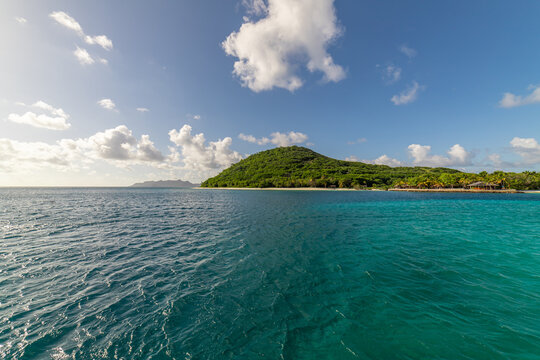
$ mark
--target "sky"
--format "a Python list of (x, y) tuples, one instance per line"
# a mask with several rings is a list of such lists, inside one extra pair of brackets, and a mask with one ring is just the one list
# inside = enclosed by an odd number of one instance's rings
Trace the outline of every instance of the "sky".
[(398, 166), (444, 166), (472, 172), (540, 170), (540, 2), (391, 0), (238, 0), (80, 1), (2, 0), (0, 12), (0, 186), (122, 186), (146, 180), (181, 179), (199, 183), (251, 154), (278, 146), (300, 145), (337, 159)]

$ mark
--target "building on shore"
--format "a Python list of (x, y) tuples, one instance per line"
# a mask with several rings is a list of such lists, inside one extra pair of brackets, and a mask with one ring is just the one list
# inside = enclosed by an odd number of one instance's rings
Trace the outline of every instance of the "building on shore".
[(488, 183), (482, 181), (478, 181), (467, 185), (466, 188), (467, 188), (471, 190), (496, 190), (501, 188), (500, 184)]

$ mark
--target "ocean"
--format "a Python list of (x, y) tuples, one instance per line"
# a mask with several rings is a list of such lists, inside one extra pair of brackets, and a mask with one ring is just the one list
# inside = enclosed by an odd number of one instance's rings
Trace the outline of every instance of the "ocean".
[(100, 188), (18, 189), (0, 188), (0, 359), (454, 359), (540, 359), (540, 194), (447, 194), (352, 191), (272, 191)]

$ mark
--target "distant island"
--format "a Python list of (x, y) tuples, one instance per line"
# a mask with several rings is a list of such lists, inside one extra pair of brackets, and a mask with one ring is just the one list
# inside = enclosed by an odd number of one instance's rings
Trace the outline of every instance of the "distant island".
[(139, 183), (135, 183), (129, 187), (144, 188), (187, 188), (196, 187), (200, 184), (194, 184), (188, 181), (178, 180), (162, 180), (158, 181), (147, 181)]
[(513, 189), (520, 190), (540, 190), (540, 173), (527, 171), (519, 173), (496, 171), (490, 174), (484, 171), (480, 173), (468, 173), (449, 168), (413, 167), (394, 167), (339, 160), (327, 157), (304, 147), (291, 146), (272, 149), (254, 154), (229, 167), (216, 176), (208, 179), (202, 183), (200, 187), (245, 188), (323, 188), (390, 189), (461, 189), (473, 191), (493, 191)]

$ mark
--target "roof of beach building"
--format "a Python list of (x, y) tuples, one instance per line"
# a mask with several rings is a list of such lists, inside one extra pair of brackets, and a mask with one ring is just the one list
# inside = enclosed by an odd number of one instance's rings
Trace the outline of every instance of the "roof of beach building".
[(498, 186), (497, 184), (482, 182), (484, 181), (479, 181), (466, 185), (470, 187), (488, 186), (492, 187), (497, 186)]

